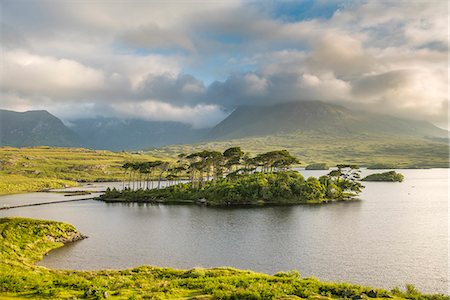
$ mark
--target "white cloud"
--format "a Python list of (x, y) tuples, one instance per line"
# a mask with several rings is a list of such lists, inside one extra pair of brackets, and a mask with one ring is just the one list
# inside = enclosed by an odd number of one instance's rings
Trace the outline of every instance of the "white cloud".
[(105, 76), (102, 71), (91, 68), (69, 59), (57, 59), (52, 57), (35, 55), (24, 51), (4, 51), (2, 59), (3, 72), (1, 72), (0, 82), (2, 90), (11, 92), (15, 91), (21, 94), (31, 95), (35, 94), (48, 97), (59, 97), (62, 95), (77, 95), (103, 88), (105, 83)]

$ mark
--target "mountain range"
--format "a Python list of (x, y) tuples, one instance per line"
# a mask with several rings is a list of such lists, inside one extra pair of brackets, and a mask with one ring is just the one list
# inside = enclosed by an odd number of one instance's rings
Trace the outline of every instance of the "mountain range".
[[(307, 135), (313, 134), (321, 137), (324, 142), (331, 137), (342, 135), (348, 136), (357, 135), (384, 135), (413, 138), (425, 138), (444, 139), (448, 138), (448, 131), (439, 128), (428, 122), (399, 118), (362, 111), (355, 111), (338, 105), (314, 101), (306, 101), (264, 106), (242, 106), (237, 108), (226, 118), (214, 127), (207, 129), (195, 129), (186, 124), (174, 122), (161, 122), (138, 120), (126, 120), (111, 118), (78, 119), (66, 125), (59, 119), (46, 111), (37, 111), (19, 112), (0, 110), (0, 145), (17, 147), (42, 145), (53, 146), (77, 146), (98, 149), (122, 150), (141, 149), (174, 144), (186, 144), (234, 139), (300, 134)], [(289, 140), (280, 142), (279, 147), (289, 147)]]
[(95, 149), (107, 149), (116, 151), (127, 149), (141, 149), (151, 147), (157, 147), (171, 144), (190, 143), (201, 140), (208, 131), (208, 129), (195, 129), (186, 124), (177, 122), (166, 122), (148, 121), (136, 119), (130, 119), (126, 120), (113, 118), (104, 118), (100, 117), (93, 119), (79, 119), (71, 122), (70, 129), (74, 131), (84, 142), (82, 146)]

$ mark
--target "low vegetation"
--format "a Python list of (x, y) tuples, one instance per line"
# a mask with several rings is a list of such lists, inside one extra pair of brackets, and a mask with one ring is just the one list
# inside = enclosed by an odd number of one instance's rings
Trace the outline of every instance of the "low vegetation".
[[(299, 172), (290, 170), (291, 166), (300, 162), (286, 150), (272, 151), (260, 154), (253, 157), (245, 153), (238, 147), (232, 147), (222, 152), (205, 150), (186, 155), (180, 154), (178, 164), (171, 166), (166, 162), (154, 161), (131, 164), (126, 164), (122, 167), (128, 170), (130, 177), (128, 187), (122, 191), (108, 190), (99, 199), (107, 201), (151, 202), (174, 203), (193, 203), (198, 202), (209, 205), (218, 206), (241, 205), (270, 205), (319, 203), (332, 201), (347, 200), (357, 196), (363, 187), (358, 181), (360, 177), (359, 169), (353, 165), (338, 165), (337, 170), (331, 171), (328, 175), (317, 178), (312, 177), (305, 179)], [(157, 188), (152, 188), (148, 183), (147, 176), (154, 177), (155, 173), (158, 178)], [(160, 189), (160, 182), (163, 177), (175, 184), (171, 186)], [(179, 182), (183, 175), (189, 177), (189, 182), (184, 183)], [(130, 187), (137, 177), (139, 184)]]
[(48, 178), (31, 178), (23, 175), (5, 174), (0, 173), (0, 194), (9, 194), (21, 192), (35, 191), (39, 191), (49, 189), (54, 189), (64, 187), (76, 186), (78, 182), (67, 180)]
[(328, 170), (329, 168), (329, 166), (325, 163), (314, 163), (307, 165), (305, 168), (305, 170)]
[(143, 160), (154, 159), (154, 157), (137, 153), (133, 154), (124, 152), (116, 153), (108, 151), (97, 151), (86, 149), (76, 148), (35, 147), (25, 148), (0, 147), (0, 194), (6, 194), (23, 192), (38, 191), (50, 188), (58, 188), (77, 185), (79, 182), (94, 181), (121, 181), (125, 176), (122, 166), (126, 161), (139, 161)]
[(278, 273), (274, 275), (269, 275), (229, 268), (178, 270), (146, 266), (124, 270), (78, 271), (53, 270), (34, 265), (46, 253), (55, 248), (63, 246), (63, 242), (68, 242), (79, 235), (74, 227), (68, 224), (58, 222), (20, 218), (1, 218), (0, 223), (0, 299), (14, 298), (27, 299), (31, 298), (46, 299), (101, 299), (106, 297), (110, 299), (309, 299), (337, 299), (348, 298), (358, 299), (367, 298), (420, 299), (449, 300), (447, 295), (423, 295), (409, 284), (404, 292), (397, 288), (390, 291), (346, 283), (322, 282), (314, 278), (305, 278), (295, 271)]
[(362, 181), (374, 181), (393, 182), (401, 182), (404, 180), (404, 176), (401, 174), (394, 171), (387, 171), (389, 172), (371, 174), (362, 179)]

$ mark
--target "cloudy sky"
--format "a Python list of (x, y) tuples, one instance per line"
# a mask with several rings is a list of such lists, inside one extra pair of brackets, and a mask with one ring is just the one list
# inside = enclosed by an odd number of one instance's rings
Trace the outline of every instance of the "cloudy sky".
[(0, 63), (0, 108), (16, 110), (45, 109), (67, 121), (82, 117), (109, 116), (186, 122), (198, 128), (215, 125), (237, 106), (245, 104), (260, 105), (292, 101), (319, 100), (404, 117), (428, 120), (442, 127), (447, 127), (448, 95), (448, 5), (446, 0), (382, 1), (319, 0), (315, 1), (144, 1), (95, 0), (69, 1), (0, 0), (1, 10)]

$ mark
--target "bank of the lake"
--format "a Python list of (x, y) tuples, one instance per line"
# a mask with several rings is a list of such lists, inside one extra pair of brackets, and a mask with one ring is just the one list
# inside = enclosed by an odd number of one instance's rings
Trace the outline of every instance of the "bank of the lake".
[(0, 273), (1, 277), (0, 288), (0, 295), (12, 297), (61, 299), (78, 298), (98, 298), (136, 299), (140, 298), (165, 299), (271, 299), (279, 298), (288, 299), (318, 298), (323, 299), (346, 298), (361, 299), (365, 297), (375, 298), (416, 299), (450, 299), (444, 295), (424, 295), (412, 286), (408, 286), (404, 292), (397, 288), (390, 291), (346, 283), (338, 283), (322, 282), (313, 278), (304, 278), (297, 272), (280, 272), (274, 275), (269, 275), (227, 268), (179, 270), (155, 267), (142, 267), (125, 270), (110, 270), (90, 272), (84, 271), (57, 271), (33, 265), (46, 253), (51, 250), (84, 238), (72, 225), (58, 222), (18, 218), (1, 218), (0, 223)]

